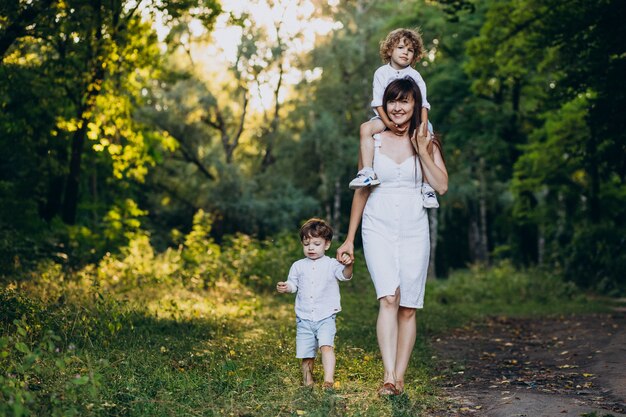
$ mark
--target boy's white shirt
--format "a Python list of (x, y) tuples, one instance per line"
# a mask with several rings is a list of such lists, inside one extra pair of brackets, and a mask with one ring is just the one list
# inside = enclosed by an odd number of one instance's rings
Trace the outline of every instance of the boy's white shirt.
[(422, 106), (430, 110), (430, 105), (427, 99), (426, 85), (420, 73), (410, 66), (400, 70), (396, 70), (389, 64), (385, 64), (377, 69), (374, 74), (373, 85), (373, 92), (371, 106), (377, 114), (376, 107), (382, 106), (383, 95), (388, 84), (397, 79), (403, 78), (408, 76), (416, 82), (420, 90), (422, 97)]
[(292, 263), (286, 283), (290, 293), (296, 292), (295, 310), (297, 317), (307, 320), (318, 321), (328, 317), (341, 311), (339, 286), (337, 281), (348, 281), (353, 277), (345, 278), (343, 272), (345, 266), (332, 257), (324, 256), (315, 260), (304, 258)]

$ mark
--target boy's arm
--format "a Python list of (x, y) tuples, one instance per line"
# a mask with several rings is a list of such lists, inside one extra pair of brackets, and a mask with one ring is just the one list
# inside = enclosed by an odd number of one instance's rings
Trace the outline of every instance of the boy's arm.
[(348, 280), (352, 279), (353, 273), (353, 264), (352, 261), (349, 265), (345, 265), (345, 266), (343, 269), (342, 273), (345, 279)]
[(298, 286), (298, 273), (297, 268), (295, 262), (291, 267), (289, 272), (287, 281), (283, 282), (279, 282), (277, 285), (277, 290), (283, 293), (287, 292), (289, 293), (293, 293), (297, 292)]
[(353, 274), (353, 262), (352, 258), (348, 254), (344, 254), (341, 261), (337, 260), (338, 259), (333, 259), (334, 264), (334, 274), (336, 278), (341, 281), (346, 281), (351, 279)]

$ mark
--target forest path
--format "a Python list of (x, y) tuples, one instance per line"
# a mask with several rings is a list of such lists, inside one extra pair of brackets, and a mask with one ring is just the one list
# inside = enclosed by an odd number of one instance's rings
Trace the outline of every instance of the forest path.
[(516, 318), (498, 317), (450, 331), (447, 335), (437, 338), (432, 344), (439, 362), (440, 383), (449, 402), (432, 415), (439, 416), (536, 417), (552, 417), (557, 416), (576, 417), (587, 415), (591, 417), (626, 416), (626, 317), (623, 309), (617, 309), (613, 313), (545, 318)]

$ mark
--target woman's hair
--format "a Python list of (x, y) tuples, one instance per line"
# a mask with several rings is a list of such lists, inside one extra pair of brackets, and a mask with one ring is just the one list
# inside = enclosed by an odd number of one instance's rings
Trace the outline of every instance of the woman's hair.
[(333, 230), (331, 226), (327, 224), (324, 220), (317, 218), (311, 218), (305, 222), (302, 226), (300, 230), (300, 237), (301, 241), (309, 237), (315, 237), (322, 238), (327, 241), (332, 241), (333, 235)]
[[(414, 100), (414, 108), (409, 127), (409, 136), (412, 136), (421, 123), (421, 119), (422, 97), (421, 92), (416, 82), (411, 77), (406, 77), (394, 80), (388, 84), (383, 94), (383, 110), (387, 115), (387, 103), (392, 100), (401, 100), (406, 98), (412, 96)], [(443, 159), (443, 151), (441, 141), (439, 135), (433, 135), (432, 140), (434, 146), (438, 148)]]
[(390, 32), (385, 39), (380, 42), (380, 56), (384, 63), (389, 63), (391, 56), (393, 50), (400, 41), (403, 37), (408, 44), (414, 49), (414, 56), (409, 66), (413, 66), (423, 55), (424, 51), (423, 41), (421, 35), (417, 29), (409, 29), (399, 28)]

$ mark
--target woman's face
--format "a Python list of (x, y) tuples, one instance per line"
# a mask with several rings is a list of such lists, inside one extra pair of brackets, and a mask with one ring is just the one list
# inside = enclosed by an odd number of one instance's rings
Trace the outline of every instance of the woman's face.
[(390, 120), (397, 125), (402, 125), (406, 123), (410, 122), (411, 118), (413, 115), (415, 104), (414, 98), (409, 94), (406, 98), (398, 98), (387, 101), (387, 114)]

